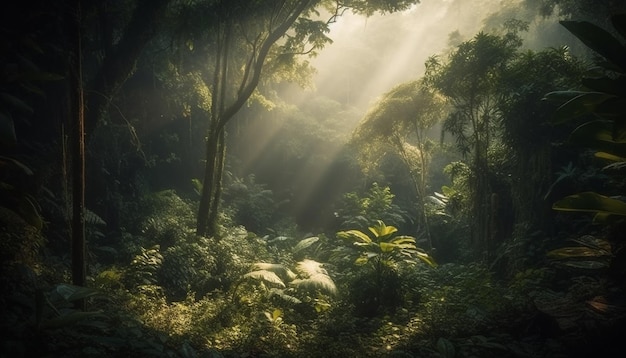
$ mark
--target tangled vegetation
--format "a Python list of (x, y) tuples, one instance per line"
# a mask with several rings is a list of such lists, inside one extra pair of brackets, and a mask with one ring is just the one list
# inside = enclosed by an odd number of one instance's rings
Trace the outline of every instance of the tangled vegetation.
[[(451, 35), (448, 52), (428, 58), (423, 77), (392, 88), (364, 115), (345, 103), (321, 96), (302, 102), (290, 84), (306, 85), (314, 72), (304, 55), (317, 53), (330, 43), (329, 27), (347, 11), (366, 16), (408, 10), (418, 1), (283, 1), (280, 6), (263, 1), (144, 1), (64, 3), (31, 0), (20, 6), (39, 5), (21, 25), (1, 14), (0, 71), (0, 357), (426, 357), (567, 357), (610, 356), (620, 344), (626, 324), (626, 257), (624, 247), (626, 191), (626, 14), (590, 9), (584, 1), (542, 1), (540, 14), (577, 15), (594, 10), (596, 18), (610, 18), (610, 27), (583, 20), (560, 22), (585, 47), (586, 59), (565, 46), (540, 50), (526, 49), (522, 35), (530, 24), (512, 19), (466, 39)], [(538, 2), (520, 1), (536, 11)], [(65, 133), (71, 126), (79, 135)]]

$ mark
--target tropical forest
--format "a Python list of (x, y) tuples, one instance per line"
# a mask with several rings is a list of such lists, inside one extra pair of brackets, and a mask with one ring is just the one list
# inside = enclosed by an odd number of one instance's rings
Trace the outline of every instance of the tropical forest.
[(0, 14), (0, 358), (29, 357), (299, 358), (304, 357), (491, 358), (620, 357), (626, 332), (626, 1), (616, 0), (25, 0), (6, 2)]

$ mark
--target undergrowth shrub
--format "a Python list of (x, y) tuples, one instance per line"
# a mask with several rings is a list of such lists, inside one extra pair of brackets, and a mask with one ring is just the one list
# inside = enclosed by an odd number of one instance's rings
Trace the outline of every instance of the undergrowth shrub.
[(359, 230), (353, 230), (341, 231), (336, 234), (338, 238), (352, 243), (352, 248), (348, 248), (348, 257), (352, 256), (349, 251), (353, 251), (358, 254), (354, 262), (357, 268), (349, 279), (350, 299), (355, 308), (358, 315), (365, 316), (374, 316), (383, 312), (394, 312), (402, 303), (404, 292), (399, 277), (399, 270), (408, 265), (417, 265), (424, 262), (432, 267), (436, 266), (434, 260), (422, 249), (416, 246), (416, 238), (409, 236), (396, 234), (398, 230), (395, 226), (386, 225), (383, 221), (379, 220), (367, 229), (369, 234)]
[(247, 230), (260, 234), (265, 234), (270, 227), (272, 227), (277, 214), (277, 205), (274, 199), (274, 194), (272, 190), (266, 189), (265, 185), (257, 183), (254, 175), (249, 175), (244, 178), (232, 178), (230, 183), (224, 187), (223, 198), (234, 222), (240, 225), (245, 226)]
[(144, 198), (141, 205), (148, 211), (148, 215), (144, 216), (140, 229), (142, 235), (160, 245), (164, 249), (174, 244), (179, 240), (186, 237), (190, 233), (194, 227), (196, 218), (195, 211), (190, 203), (184, 200), (173, 190), (167, 190), (151, 194)]
[(462, 335), (468, 335), (497, 327), (499, 323), (497, 318), (510, 307), (510, 302), (505, 294), (504, 288), (492, 278), (492, 273), (482, 266), (477, 264), (460, 265), (456, 264), (447, 264), (439, 266), (437, 270), (420, 273), (416, 280), (421, 284), (414, 286), (415, 293), (421, 297), (421, 311), (428, 326), (429, 332), (436, 337), (446, 337)]
[(215, 254), (212, 249), (214, 243), (209, 239), (202, 237), (189, 237), (185, 240), (179, 241), (178, 243), (166, 249), (163, 253), (163, 261), (158, 272), (158, 281), (165, 290), (168, 298), (173, 301), (183, 300), (189, 292), (194, 292), (199, 298), (212, 290), (219, 287), (219, 280), (214, 277), (218, 274), (217, 269), (217, 259)]
[(377, 183), (373, 183), (369, 190), (364, 193), (352, 192), (345, 194), (337, 210), (336, 215), (340, 222), (340, 229), (355, 228), (366, 228), (368, 225), (377, 220), (381, 220), (391, 225), (400, 226), (407, 221), (407, 213), (394, 202), (394, 196), (389, 186), (381, 186)]

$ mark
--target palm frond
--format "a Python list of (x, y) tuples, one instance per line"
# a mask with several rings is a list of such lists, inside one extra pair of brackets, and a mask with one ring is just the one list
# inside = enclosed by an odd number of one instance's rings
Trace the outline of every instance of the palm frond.
[(305, 259), (305, 260), (298, 262), (296, 267), (296, 271), (301, 275), (305, 277), (310, 277), (317, 274), (323, 274), (328, 275), (327, 271), (322, 267), (323, 264), (314, 260), (309, 259)]
[(248, 273), (243, 276), (245, 278), (250, 278), (267, 282), (276, 285), (280, 287), (286, 287), (284, 283), (277, 274), (271, 271), (263, 270), (253, 271)]
[(319, 290), (326, 293), (334, 295), (336, 294), (337, 290), (336, 286), (332, 279), (326, 274), (319, 273), (309, 277), (305, 279), (297, 279), (291, 282), (291, 285), (300, 289), (306, 289), (304, 290), (314, 291)]
[(290, 281), (298, 277), (291, 270), (283, 265), (279, 264), (268, 263), (258, 262), (253, 265), (253, 269), (258, 270), (263, 270), (272, 272), (278, 275), (282, 280), (286, 281)]
[(293, 253), (297, 253), (309, 247), (320, 239), (319, 238), (315, 236), (313, 237), (306, 238), (300, 241), (293, 249)]

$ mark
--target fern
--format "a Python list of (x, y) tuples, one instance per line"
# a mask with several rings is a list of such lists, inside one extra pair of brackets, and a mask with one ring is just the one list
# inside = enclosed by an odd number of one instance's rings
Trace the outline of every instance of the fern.
[(98, 215), (92, 211), (85, 208), (84, 212), (85, 222), (89, 224), (96, 225), (106, 226), (106, 222)]

